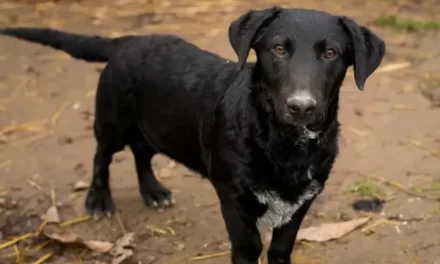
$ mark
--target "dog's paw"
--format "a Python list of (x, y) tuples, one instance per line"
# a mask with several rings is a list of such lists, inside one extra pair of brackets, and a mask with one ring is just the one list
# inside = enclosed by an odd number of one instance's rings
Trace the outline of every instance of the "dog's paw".
[(174, 205), (176, 202), (172, 195), (171, 191), (162, 185), (162, 184), (159, 183), (153, 186), (151, 185), (144, 186), (141, 190), (141, 194), (143, 198), (145, 203), (147, 206), (156, 207), (166, 207)]
[(112, 199), (111, 194), (109, 190), (97, 190), (93, 188), (88, 192), (85, 205), (88, 213), (94, 218), (97, 219), (103, 216), (107, 216), (109, 217), (113, 214), (115, 210), (115, 206)]

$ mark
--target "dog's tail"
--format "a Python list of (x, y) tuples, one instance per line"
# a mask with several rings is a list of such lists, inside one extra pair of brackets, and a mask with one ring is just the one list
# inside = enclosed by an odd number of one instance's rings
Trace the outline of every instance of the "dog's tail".
[(9, 36), (28, 41), (37, 43), (63, 51), (75, 58), (91, 62), (107, 62), (111, 56), (115, 52), (122, 42), (130, 37), (113, 38), (109, 38), (98, 36), (91, 36), (75, 34), (47, 28), (32, 28), (18, 27), (16, 28), (0, 28), (0, 34)]

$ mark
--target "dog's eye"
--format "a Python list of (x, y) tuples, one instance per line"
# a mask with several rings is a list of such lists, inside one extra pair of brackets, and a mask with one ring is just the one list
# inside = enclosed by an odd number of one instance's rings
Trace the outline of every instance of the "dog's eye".
[(274, 50), (278, 55), (284, 55), (286, 53), (285, 48), (281, 45), (275, 45)]
[(325, 52), (324, 57), (327, 59), (331, 59), (335, 57), (336, 56), (336, 52), (335, 50), (330, 48), (331, 49), (327, 49)]

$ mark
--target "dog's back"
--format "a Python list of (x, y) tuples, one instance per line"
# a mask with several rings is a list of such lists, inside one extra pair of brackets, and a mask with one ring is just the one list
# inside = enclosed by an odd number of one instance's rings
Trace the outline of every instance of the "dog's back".
[(102, 74), (97, 94), (97, 120), (104, 120), (108, 114), (108, 108), (99, 105), (113, 99), (113, 105), (121, 104), (121, 97), (127, 99), (126, 107), (122, 107), (117, 111), (134, 111), (134, 115), (126, 113), (126, 116), (134, 117), (138, 123), (148, 141), (160, 152), (166, 154), (200, 172), (205, 173), (205, 167), (201, 159), (200, 137), (201, 121), (203, 116), (211, 116), (218, 98), (238, 74), (237, 65), (210, 52), (204, 51), (180, 38), (173, 36), (153, 35), (130, 39), (111, 57)]

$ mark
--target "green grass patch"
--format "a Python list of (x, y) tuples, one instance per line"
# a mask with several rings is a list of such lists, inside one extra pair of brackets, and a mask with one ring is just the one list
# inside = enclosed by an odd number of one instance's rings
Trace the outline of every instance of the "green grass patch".
[(372, 23), (373, 25), (383, 27), (389, 27), (393, 28), (397, 30), (415, 31), (436, 30), (440, 30), (440, 20), (428, 19), (408, 19), (402, 18), (395, 16), (382, 16), (375, 19)]
[(383, 188), (380, 184), (368, 177), (364, 177), (364, 178), (357, 180), (350, 188), (350, 193), (355, 194), (359, 196), (365, 197), (369, 197), (383, 199), (386, 195), (386, 194)]

